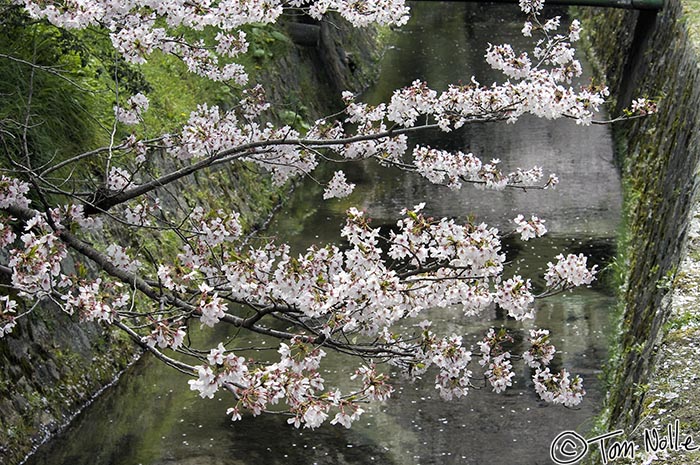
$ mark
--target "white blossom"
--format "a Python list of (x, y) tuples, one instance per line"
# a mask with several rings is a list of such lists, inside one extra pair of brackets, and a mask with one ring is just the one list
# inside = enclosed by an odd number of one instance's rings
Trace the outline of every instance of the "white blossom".
[(355, 187), (355, 184), (347, 182), (345, 175), (343, 171), (335, 171), (333, 178), (329, 182), (324, 191), (323, 197), (324, 199), (335, 198), (341, 198), (346, 197), (351, 194)]

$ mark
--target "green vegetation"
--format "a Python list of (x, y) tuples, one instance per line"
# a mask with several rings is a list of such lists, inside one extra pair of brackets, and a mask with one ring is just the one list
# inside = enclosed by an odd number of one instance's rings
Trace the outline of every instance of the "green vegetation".
[(690, 41), (695, 46), (696, 50), (700, 50), (700, 0), (683, 0), (683, 7), (687, 23), (686, 24), (689, 33)]
[[(130, 65), (116, 55), (109, 39), (103, 32), (94, 30), (65, 31), (45, 23), (32, 21), (16, 7), (4, 5), (0, 29), (0, 140), (8, 154), (17, 157), (27, 152), (31, 154), (31, 163), (40, 164), (50, 159), (60, 159), (109, 144), (114, 122), (113, 106), (139, 91), (149, 96), (151, 109), (144, 117), (144, 125), (136, 129), (139, 135), (149, 137), (176, 130), (200, 103), (230, 107), (241, 90), (227, 84), (214, 82), (188, 72), (185, 64), (176, 57), (155, 53), (142, 68)], [(261, 25), (245, 29), (251, 44), (249, 53), (240, 60), (254, 80), (258, 71), (289, 50), (290, 40), (273, 26)], [(115, 133), (116, 141), (127, 135), (129, 129), (120, 125)], [(213, 39), (213, 31), (202, 31), (202, 40)], [(290, 115), (283, 115), (286, 123)]]
[(31, 22), (14, 8), (7, 8), (0, 24), (0, 88), (0, 139), (6, 152), (15, 156), (27, 150), (34, 155), (32, 162), (39, 164), (53, 157), (63, 157), (99, 143), (98, 129), (102, 122), (96, 116), (95, 109), (101, 105), (104, 95), (95, 90), (96, 79), (92, 82), (87, 78), (90, 73), (90, 59), (85, 48), (76, 37), (44, 24)]

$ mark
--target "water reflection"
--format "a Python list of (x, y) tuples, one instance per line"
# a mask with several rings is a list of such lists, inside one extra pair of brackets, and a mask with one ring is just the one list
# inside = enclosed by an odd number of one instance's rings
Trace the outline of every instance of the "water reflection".
[[(350, 181), (360, 183), (363, 191), (358, 196), (375, 217), (392, 219), (401, 208), (429, 199), (428, 212), (438, 215), (461, 217), (468, 214), (502, 229), (517, 214), (538, 214), (547, 218), (550, 234), (609, 236), (620, 215), (619, 180), (610, 155), (612, 143), (608, 126), (579, 127), (571, 120), (550, 121), (526, 116), (514, 124), (489, 123), (469, 125), (462, 129), (448, 134), (437, 131), (419, 134), (413, 141), (439, 148), (472, 152), (486, 161), (496, 158), (501, 160), (504, 171), (542, 166), (546, 173), (555, 172), (562, 182), (555, 191), (530, 191), (525, 195), (516, 189), (482, 195), (470, 188), (457, 193), (429, 184), (416, 176), (400, 176), (386, 170), (356, 171)], [(473, 74), (484, 86), (505, 78), (489, 68), (483, 57), (489, 42), (512, 44), (515, 50), (530, 50), (533, 42), (520, 34), (523, 18), (515, 5), (489, 4), (485, 3), (454, 5), (449, 3), (415, 2), (412, 7), (415, 21), (411, 21), (398, 35), (396, 46), (384, 59), (379, 83), (367, 96), (368, 101), (377, 103), (386, 100), (392, 89), (407, 85), (417, 78), (425, 80), (435, 89), (445, 89), (449, 83), (468, 82)], [(590, 71), (584, 61), (585, 82), (590, 79)], [(550, 15), (562, 14), (566, 11), (547, 10)]]
[[(498, 396), (482, 385), (464, 399), (448, 403), (440, 400), (428, 376), (414, 384), (400, 383), (395, 397), (385, 405), (374, 404), (352, 430), (326, 425), (313, 432), (288, 427), (285, 417), (271, 415), (232, 423), (224, 416), (228, 399), (202, 400), (187, 389), (185, 377), (145, 357), (112, 389), (84, 413), (68, 431), (33, 457), (28, 465), (142, 465), (373, 464), (548, 464), (549, 441), (562, 429), (585, 430), (604, 395), (596, 379), (606, 355), (608, 312), (614, 302), (603, 286), (598, 286), (539, 302), (536, 322), (515, 323), (494, 309), (480, 317), (466, 318), (458, 308), (430, 312), (443, 330), (462, 334), (467, 341), (475, 341), (487, 327), (501, 324), (514, 328), (518, 345), (529, 327), (549, 328), (560, 354), (553, 364), (583, 375), (588, 394), (578, 410), (540, 403), (532, 389), (529, 369), (518, 363), (514, 388)], [(429, 214), (462, 218), (472, 215), (507, 231), (509, 219), (519, 213), (540, 215), (548, 220), (549, 238), (528, 243), (512, 240), (505, 245), (514, 271), (532, 277), (537, 286), (543, 281), (534, 273), (560, 252), (593, 253), (601, 263), (613, 253), (613, 238), (620, 212), (619, 181), (612, 165), (611, 140), (607, 128), (581, 128), (570, 122), (553, 122), (527, 118), (514, 125), (476, 125), (448, 135), (437, 133), (422, 135), (420, 141), (442, 148), (465, 148), (486, 159), (500, 158), (506, 167), (540, 165), (559, 174), (563, 184), (555, 191), (485, 193), (468, 187), (458, 193), (426, 184), (422, 179), (364, 165), (348, 173), (359, 188), (349, 199), (321, 202), (319, 189), (310, 184), (296, 191), (290, 204), (278, 216), (269, 233), (289, 240), (298, 251), (317, 241), (337, 241), (344, 210), (351, 205), (362, 205), (379, 225), (395, 222), (400, 209), (427, 200)], [(513, 5), (414, 3), (414, 17), (384, 59), (381, 80), (366, 98), (385, 101), (390, 90), (420, 77), (437, 89), (475, 74), (483, 83), (495, 79), (482, 66), (486, 40), (516, 41), (522, 19)], [(329, 382), (348, 383), (345, 360), (329, 355), (324, 375)], [(267, 342), (240, 340), (241, 345)]]

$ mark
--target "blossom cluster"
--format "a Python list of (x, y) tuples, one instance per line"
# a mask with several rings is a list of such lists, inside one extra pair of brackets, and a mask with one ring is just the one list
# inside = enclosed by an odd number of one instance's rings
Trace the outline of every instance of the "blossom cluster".
[(533, 238), (540, 237), (547, 232), (546, 228), (544, 225), (544, 221), (533, 215), (530, 220), (525, 220), (524, 215), (519, 215), (513, 220), (516, 225), (516, 233), (520, 234), (521, 240), (527, 241)]
[(563, 254), (559, 254), (556, 258), (558, 260), (556, 264), (549, 263), (545, 277), (547, 285), (553, 288), (557, 287), (566, 288), (590, 284), (594, 279), (597, 269), (596, 265), (589, 269), (587, 266), (587, 257), (582, 254), (575, 255), (569, 253), (565, 258)]
[[(277, 362), (265, 365), (253, 365), (220, 344), (209, 352), (206, 365), (195, 366), (197, 378), (189, 381), (191, 389), (199, 392), (199, 396), (211, 398), (222, 386), (232, 391), (237, 400), (237, 404), (226, 411), (235, 420), (240, 420), (242, 408), (249, 411), (258, 416), (272, 406), (284, 401), (292, 415), (287, 422), (297, 427), (316, 428), (327, 420), (331, 407), (338, 410), (331, 423), (350, 427), (364, 412), (360, 405), (349, 400), (336, 389), (326, 390), (319, 369), (321, 361), (326, 354), (322, 349), (305, 343), (299, 338), (293, 338), (289, 344), (281, 343), (278, 352), (280, 357)], [(386, 374), (378, 373), (374, 364), (361, 366), (350, 378), (361, 380), (361, 386), (352, 396), (377, 400), (386, 400), (393, 390), (386, 382)]]
[(548, 402), (558, 404), (562, 404), (568, 407), (574, 406), (579, 404), (585, 394), (582, 379), (578, 376), (572, 377), (566, 370), (562, 370), (558, 373), (552, 373), (549, 368), (539, 369), (538, 367), (533, 378), (535, 389), (542, 399)]
[(340, 198), (347, 197), (354, 190), (355, 184), (348, 183), (344, 171), (336, 171), (325, 189), (323, 196), (324, 199), (335, 198)]
[(652, 114), (657, 112), (657, 104), (652, 100), (645, 98), (639, 98), (633, 100), (629, 111), (630, 115), (645, 115)]
[(89, 232), (98, 232), (102, 229), (104, 224), (101, 218), (97, 216), (85, 216), (84, 205), (80, 204), (70, 204), (63, 207), (64, 213), (63, 214), (70, 222), (74, 222), (83, 230)]
[(182, 344), (187, 334), (186, 330), (181, 321), (170, 321), (160, 317), (152, 321), (152, 332), (141, 340), (147, 343), (149, 347), (155, 347), (156, 345), (161, 348), (165, 348), (169, 347), (176, 351)]
[(2, 175), (0, 178), (0, 210), (10, 206), (29, 207), (30, 201), (26, 196), (30, 187), (28, 183), (19, 180), (15, 178)]
[(123, 168), (113, 166), (110, 170), (109, 174), (106, 181), (107, 187), (109, 190), (116, 191), (122, 191), (132, 186), (132, 175), (128, 171)]
[[(255, 121), (268, 106), (260, 85), (243, 91), (241, 100), (228, 111), (203, 104), (192, 112), (182, 131), (163, 140), (169, 154), (181, 162), (210, 158), (214, 162), (238, 159), (252, 161), (270, 171), (276, 184), (282, 184), (292, 177), (309, 173), (317, 167), (319, 153), (330, 151), (347, 160), (374, 158), (379, 163), (417, 172), (432, 182), (458, 189), (464, 182), (499, 190), (511, 185), (533, 186), (543, 178), (540, 167), (506, 173), (502, 171), (497, 160), (483, 162), (471, 153), (449, 152), (425, 146), (416, 146), (409, 154), (406, 133), (422, 125), (450, 131), (475, 121), (516, 120), (526, 112), (545, 118), (570, 117), (588, 125), (607, 95), (607, 89), (594, 87), (573, 88), (571, 81), (582, 73), (570, 43), (579, 39), (580, 23), (572, 22), (567, 35), (554, 34), (561, 27), (559, 18), (553, 18), (542, 24), (536, 16), (541, 8), (541, 2), (523, 2), (521, 6), (531, 16), (527, 33), (540, 29), (544, 34), (531, 52), (517, 52), (508, 44), (489, 46), (485, 58), (493, 68), (503, 71), (509, 81), (485, 87), (473, 78), (465, 85), (452, 85), (440, 93), (419, 80), (394, 92), (389, 102), (375, 105), (357, 102), (351, 92), (344, 92), (346, 123), (352, 124), (347, 133), (341, 122), (320, 120), (305, 135), (288, 126), (277, 127)], [(247, 50), (246, 34), (236, 28), (251, 22), (274, 22), (284, 7), (300, 8), (318, 17), (328, 11), (338, 11), (357, 26), (368, 22), (402, 24), (408, 11), (401, 0), (386, 0), (369, 2), (256, 0), (243, 5), (229, 2), (192, 4), (175, 0), (155, 5), (141, 0), (132, 0), (119, 8), (109, 2), (89, 11), (81, 4), (69, 4), (59, 13), (53, 7), (25, 0), (28, 11), (65, 27), (83, 27), (96, 21), (109, 26), (116, 47), (132, 62), (140, 62), (155, 49), (174, 54), (184, 60), (192, 71), (217, 80), (233, 80), (244, 86), (247, 79), (239, 65), (230, 62), (219, 66), (219, 56), (233, 57)], [(183, 37), (171, 38), (164, 25), (173, 28), (184, 26), (196, 29), (213, 26), (221, 29), (214, 47), (200, 41), (187, 43)], [(148, 100), (142, 93), (127, 98), (125, 108), (115, 107), (118, 120), (130, 124), (137, 123), (148, 106)], [(131, 189), (137, 167), (116, 166), (110, 169), (107, 184), (110, 190)], [(346, 196), (352, 187), (337, 171), (326, 187), (325, 198)], [(144, 161), (143, 148), (132, 142), (128, 146), (138, 164)], [(642, 115), (650, 112), (650, 106), (639, 100), (632, 109)], [(559, 180), (551, 174), (542, 188), (553, 187)]]
[(454, 334), (448, 337), (441, 338), (430, 330), (431, 321), (425, 320), (418, 324), (423, 329), (417, 362), (411, 368), (409, 375), (414, 378), (428, 371), (431, 366), (435, 366), (438, 370), (435, 379), (435, 387), (442, 399), (449, 400), (466, 396), (471, 385), (472, 372), (469, 365), (472, 359), (472, 352), (463, 346), (462, 337)]
[(535, 329), (528, 332), (530, 333), (529, 342), (531, 346), (529, 350), (523, 353), (523, 358), (527, 364), (532, 368), (547, 367), (552, 360), (556, 351), (554, 346), (549, 341), (549, 330)]
[[(317, 337), (335, 341), (338, 336), (356, 333), (384, 341), (380, 354), (415, 377), (431, 369), (436, 370), (435, 386), (442, 398), (451, 399), (467, 395), (472, 377), (471, 352), (459, 336), (439, 337), (425, 323), (419, 343), (404, 335), (390, 334), (390, 328), (401, 319), (419, 316), (423, 309), (459, 305), (471, 316), (497, 303), (518, 319), (533, 316), (533, 297), (529, 282), (518, 276), (502, 279), (504, 259), (497, 230), (483, 224), (459, 223), (454, 220), (434, 220), (423, 214), (424, 204), (406, 210), (387, 237), (360, 211), (351, 207), (341, 234), (350, 245), (342, 250), (336, 246), (314, 247), (294, 257), (288, 245), (266, 244), (243, 252), (232, 248), (242, 232), (237, 215), (213, 215), (196, 208), (189, 217), (191, 236), (176, 266), (159, 265), (157, 280), (168, 291), (186, 293), (196, 286), (194, 312), (204, 326), (213, 326), (231, 314), (223, 297), (261, 309), (270, 309), (304, 318), (304, 327)], [(213, 364), (199, 366), (191, 386), (207, 398), (224, 385), (238, 393), (239, 402), (232, 412), (234, 418), (244, 410), (260, 413), (283, 397), (290, 407), (295, 424), (313, 427), (327, 417), (330, 408), (338, 409), (337, 423), (348, 424), (362, 414), (351, 402), (338, 400), (328, 393), (320, 394), (323, 380), (316, 371), (324, 352), (307, 349), (309, 339), (298, 338), (292, 345), (280, 345), (280, 364), (262, 367), (237, 362), (234, 376)], [(492, 333), (481, 346), (486, 375), (498, 393), (512, 383), (512, 366), (509, 353), (500, 346), (509, 336)], [(79, 294), (67, 302), (76, 307), (88, 308), (93, 318), (111, 321), (129, 300), (98, 293), (99, 282), (81, 286)], [(144, 340), (152, 347), (177, 349), (183, 343), (184, 331), (181, 318), (151, 318), (151, 332)], [(357, 373), (363, 395), (380, 400), (388, 397), (392, 389), (385, 374), (368, 365)], [(106, 252), (117, 268), (134, 274), (142, 267), (122, 249), (115, 247)], [(544, 353), (546, 346), (537, 335), (533, 334), (532, 353)], [(538, 359), (545, 365), (548, 358), (542, 354)], [(240, 379), (244, 365), (248, 379)], [(85, 298), (92, 289), (95, 299)], [(276, 377), (281, 385), (270, 383)]]
[(25, 227), (25, 232), (20, 236), (21, 246), (11, 250), (8, 265), (12, 271), (12, 287), (19, 291), (20, 296), (26, 296), (34, 298), (50, 295), (53, 291), (66, 286), (65, 277), (61, 271), (61, 263), (67, 255), (66, 247), (55, 233), (43, 233), (33, 230), (34, 222), (32, 222)]
[(117, 120), (124, 124), (131, 125), (138, 124), (141, 120), (141, 115), (149, 108), (149, 102), (146, 96), (141, 93), (138, 93), (128, 98), (126, 103), (126, 107), (115, 106), (114, 109)]
[[(432, 219), (424, 213), (425, 203), (405, 210), (388, 235), (373, 227), (365, 212), (350, 207), (341, 235), (348, 243), (343, 249), (333, 245), (311, 247), (295, 257), (289, 245), (269, 243), (244, 250), (236, 247), (243, 231), (237, 214), (193, 209), (186, 220), (186, 242), (175, 266), (161, 263), (154, 278), (164, 292), (173, 292), (173, 299), (157, 301), (159, 312), (144, 314), (151, 333), (141, 339), (151, 347), (180, 349), (186, 333), (184, 322), (188, 316), (198, 316), (203, 326), (211, 327), (232, 316), (226, 301), (242, 302), (259, 312), (265, 309), (299, 321), (310, 336), (294, 336), (291, 344), (280, 344), (280, 363), (260, 366), (219, 349), (211, 352), (209, 364), (197, 366), (191, 387), (209, 398), (223, 385), (240, 399), (231, 414), (236, 418), (243, 409), (258, 414), (283, 399), (293, 414), (293, 424), (315, 427), (327, 419), (331, 408), (338, 411), (332, 422), (348, 425), (361, 416), (362, 408), (333, 390), (326, 391), (318, 368), (325, 353), (312, 340), (341, 345), (351, 333), (376, 342), (374, 354), (416, 376), (430, 369), (435, 371), (435, 387), (443, 398), (452, 399), (467, 395), (472, 375), (472, 352), (457, 335), (441, 337), (433, 333), (425, 322), (421, 338), (391, 333), (391, 328), (402, 319), (419, 316), (425, 308), (461, 306), (466, 315), (475, 315), (494, 304), (503, 307), (513, 318), (532, 318), (534, 311), (530, 281), (517, 276), (504, 277), (504, 259), (498, 230), (483, 224), (461, 223), (453, 219)], [(124, 283), (101, 279), (83, 280), (62, 273), (61, 263), (67, 254), (61, 239), (66, 223), (85, 221), (79, 209), (68, 207), (52, 211), (50, 222), (58, 230), (52, 231), (47, 218), (39, 214), (26, 223), (21, 248), (9, 250), (14, 286), (24, 297), (58, 296), (66, 312), (77, 313), (84, 319), (113, 323), (132, 315), (133, 296), (122, 287), (132, 282), (132, 276), (149, 273), (130, 250), (112, 243), (102, 252), (105, 262), (124, 276)], [(480, 345), (486, 377), (498, 393), (512, 384), (513, 373), (510, 353), (501, 345), (511, 337), (491, 331)], [(360, 368), (354, 376), (361, 384), (352, 398), (388, 399), (393, 389), (386, 375), (371, 364)], [(581, 391), (579, 383), (563, 374), (547, 378), (541, 369), (538, 376), (553, 402), (573, 403)], [(593, 278), (583, 259), (559, 256), (559, 263), (548, 265), (569, 287)], [(531, 333), (532, 350), (523, 357), (543, 368), (552, 359), (545, 332)], [(185, 314), (174, 307), (175, 295), (191, 295)], [(11, 305), (4, 318), (11, 324)]]
[(1, 215), (0, 218), (0, 247), (5, 247), (12, 244), (16, 239), (16, 235), (13, 229), (11, 223), (15, 221), (11, 216)]
[(129, 224), (135, 226), (150, 226), (156, 213), (161, 210), (160, 198), (152, 199), (145, 197), (125, 206), (123, 212), (123, 219)]
[(124, 291), (122, 283), (104, 282), (101, 278), (89, 281), (85, 280), (72, 280), (70, 289), (62, 295), (63, 305), (63, 310), (70, 314), (77, 313), (84, 321), (103, 321), (109, 323), (119, 319), (117, 311), (125, 308), (131, 303), (130, 294)]
[(508, 311), (509, 315), (518, 320), (533, 318), (533, 314), (534, 310), (531, 306), (535, 299), (531, 291), (531, 283), (529, 279), (523, 279), (521, 276), (517, 275), (502, 282), (495, 296), (495, 302), (502, 308)]

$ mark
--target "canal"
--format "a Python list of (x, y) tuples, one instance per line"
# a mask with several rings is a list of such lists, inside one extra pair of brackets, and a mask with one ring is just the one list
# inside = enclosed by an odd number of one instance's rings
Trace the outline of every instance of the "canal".
[[(561, 430), (587, 431), (605, 396), (598, 378), (607, 355), (609, 315), (615, 303), (610, 290), (600, 281), (594, 286), (540, 301), (535, 322), (514, 322), (495, 310), (478, 317), (466, 317), (458, 311), (431, 314), (441, 329), (463, 335), (466, 341), (476, 341), (489, 326), (509, 326), (520, 340), (530, 327), (549, 328), (560, 354), (554, 363), (582, 376), (588, 393), (580, 407), (572, 409), (542, 403), (533, 392), (528, 369), (517, 363), (515, 387), (498, 396), (482, 384), (465, 398), (450, 402), (441, 401), (430, 379), (398, 385), (396, 395), (385, 404), (373, 404), (351, 430), (327, 424), (315, 431), (293, 429), (281, 415), (270, 415), (233, 422), (226, 416), (227, 399), (202, 400), (188, 388), (186, 377), (144, 356), (110, 389), (81, 414), (71, 427), (31, 456), (26, 465), (193, 465), (430, 464), (529, 465), (549, 463), (549, 443)], [(278, 236), (300, 250), (314, 242), (339, 242), (339, 230), (348, 206), (363, 208), (379, 225), (395, 222), (401, 209), (425, 201), (428, 214), (463, 219), (470, 216), (506, 231), (513, 228), (509, 221), (519, 213), (543, 217), (550, 232), (545, 238), (525, 243), (513, 239), (506, 243), (512, 268), (542, 284), (541, 271), (558, 253), (587, 253), (602, 266), (612, 258), (621, 205), (620, 181), (612, 161), (612, 143), (609, 127), (581, 127), (570, 121), (550, 121), (525, 117), (515, 124), (478, 124), (453, 133), (424, 133), (415, 140), (438, 148), (470, 151), (486, 160), (499, 158), (506, 170), (537, 165), (558, 175), (562, 183), (554, 190), (525, 192), (511, 188), (501, 192), (482, 191), (467, 186), (456, 192), (429, 184), (419, 177), (366, 165), (345, 169), (350, 181), (359, 185), (350, 198), (322, 202), (322, 189), (309, 182), (298, 188), (264, 235)], [(473, 74), (484, 84), (501, 78), (486, 68), (483, 57), (488, 42), (510, 42), (516, 49), (527, 45), (520, 33), (523, 17), (512, 4), (415, 3), (410, 24), (393, 35), (391, 46), (383, 58), (380, 80), (363, 98), (371, 102), (387, 101), (393, 89), (421, 78), (439, 90), (451, 82), (468, 81)], [(328, 356), (324, 377), (340, 384), (348, 377), (343, 358)], [(243, 339), (240, 345), (255, 344), (275, 350), (273, 341)]]

